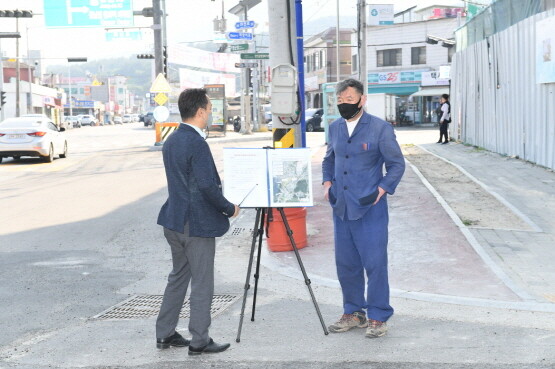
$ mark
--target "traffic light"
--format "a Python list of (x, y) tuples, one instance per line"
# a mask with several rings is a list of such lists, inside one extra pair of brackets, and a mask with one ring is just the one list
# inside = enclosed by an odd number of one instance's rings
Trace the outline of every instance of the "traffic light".
[(6, 104), (6, 92), (2, 91), (0, 91), (0, 107)]
[(167, 51), (167, 46), (163, 46), (163, 53), (162, 57), (163, 65), (163, 69), (162, 71), (165, 77), (167, 77), (168, 68)]
[(0, 10), (0, 17), (19, 18), (29, 18), (33, 17), (33, 12), (28, 10)]
[(139, 59), (153, 59), (155, 58), (153, 54), (138, 54), (137, 57)]

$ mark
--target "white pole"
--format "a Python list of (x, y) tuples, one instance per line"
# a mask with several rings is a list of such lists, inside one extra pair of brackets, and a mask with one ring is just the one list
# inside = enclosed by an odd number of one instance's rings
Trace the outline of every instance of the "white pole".
[[(3, 67), (1, 45), (0, 43), (0, 91), (3, 91), (3, 79), (4, 81)], [(4, 110), (5, 110), (1, 105), (0, 108), (0, 121), (3, 121), (4, 119)]]
[(28, 111), (26, 111), (30, 114), (34, 113), (33, 108), (33, 98), (32, 85), (34, 81), (34, 79), (32, 75), (31, 74), (31, 62), (29, 52), (29, 28), (30, 27), (26, 26), (26, 35), (27, 41), (26, 39), (27, 53), (28, 74), (29, 84), (29, 98)]
[[(19, 48), (19, 38), (16, 38), (16, 117), (20, 117), (20, 69)], [(16, 32), (20, 33), (19, 32), (19, 19), (20, 18), (16, 17)]]
[(68, 72), (69, 70), (69, 102), (68, 100), (70, 112), (70, 116), (73, 116), (72, 105), (72, 98), (71, 81), (71, 63), (69, 63)]

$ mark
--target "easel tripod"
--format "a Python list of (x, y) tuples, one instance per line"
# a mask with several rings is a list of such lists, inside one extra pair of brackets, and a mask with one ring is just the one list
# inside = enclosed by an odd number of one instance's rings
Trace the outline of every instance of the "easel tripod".
[[(257, 210), (250, 254), (248, 269), (245, 283), (243, 300), (237, 337), (235, 342), (240, 342), (240, 338), (241, 334), (248, 291), (250, 288), (250, 279), (257, 239), (258, 237), (258, 247), (256, 269), (254, 276), (255, 280), (251, 321), (254, 321), (255, 316), (257, 292), (260, 268), (260, 264), (262, 241), (265, 221), (271, 208), (256, 208)], [(311, 282), (307, 275), (293, 236), (293, 232), (290, 227), (284, 212), (283, 208), (280, 207), (276, 210), (280, 213), (290, 241), (292, 246), (310, 294), (325, 335), (329, 335), (324, 322), (318, 305), (311, 287)]]

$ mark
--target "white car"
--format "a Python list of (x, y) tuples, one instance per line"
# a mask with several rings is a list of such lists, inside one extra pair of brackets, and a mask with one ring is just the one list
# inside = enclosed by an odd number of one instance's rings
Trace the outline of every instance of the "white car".
[(125, 123), (129, 123), (133, 122), (133, 118), (132, 115), (128, 114), (126, 114), (122, 116), (122, 122)]
[(94, 116), (90, 115), (83, 115), (81, 119), (80, 120), (81, 125), (83, 126), (87, 125), (94, 126), (92, 125), (97, 125), (98, 123), (97, 119)]
[(122, 117), (118, 116), (114, 116), (113, 119), (113, 121), (115, 125), (118, 124), (123, 124), (123, 122)]
[(61, 158), (67, 157), (68, 153), (68, 147), (64, 128), (58, 128), (50, 119), (42, 117), (20, 117), (18, 118), (9, 118), (0, 123), (0, 163), (4, 157), (12, 157), (17, 160), (23, 156), (41, 157), (45, 162), (52, 162), (56, 154)]

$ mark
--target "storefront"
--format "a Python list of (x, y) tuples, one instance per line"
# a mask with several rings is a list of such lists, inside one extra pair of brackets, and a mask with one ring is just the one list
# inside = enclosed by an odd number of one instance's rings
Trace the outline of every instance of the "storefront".
[(411, 103), (416, 107), (416, 111), (412, 112), (412, 116), (408, 117), (414, 119), (412, 120), (422, 122), (419, 124), (437, 124), (441, 115), (440, 104), (441, 95), (445, 94), (449, 94), (449, 79), (440, 79), (438, 71), (428, 71), (426, 72), (422, 72), (421, 88), (410, 96)]
[(396, 115), (395, 120), (396, 124), (400, 126), (409, 125), (434, 124), (438, 122), (437, 110), (440, 104), (439, 100), (442, 94), (449, 93), (449, 79), (439, 79), (439, 72), (427, 70), (411, 70), (407, 71), (397, 71), (369, 73), (368, 78), (368, 94), (384, 93), (395, 95), (395, 107)]

